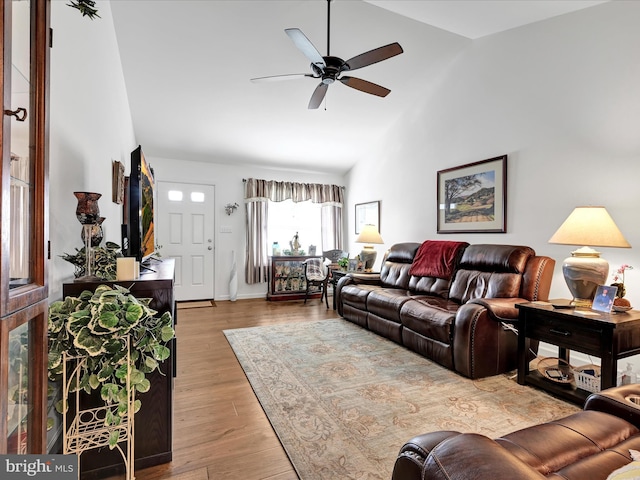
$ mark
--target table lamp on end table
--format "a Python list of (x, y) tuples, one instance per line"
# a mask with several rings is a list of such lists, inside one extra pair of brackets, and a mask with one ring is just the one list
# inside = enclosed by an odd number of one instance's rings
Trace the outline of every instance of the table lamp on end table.
[(363, 226), (362, 230), (356, 240), (356, 243), (364, 243), (365, 245), (360, 254), (360, 260), (362, 261), (365, 272), (370, 272), (372, 269), (376, 259), (377, 253), (372, 244), (382, 244), (384, 243), (380, 234), (378, 231), (377, 227), (371, 224), (367, 224)]
[(600, 252), (590, 247), (607, 247), (630, 248), (630, 244), (626, 240), (605, 208), (601, 206), (582, 206), (576, 208), (554, 234), (548, 242), (553, 244), (574, 245), (578, 246), (587, 245), (572, 252), (570, 257), (563, 261), (563, 274), (568, 287), (573, 297), (573, 305), (581, 307), (591, 307), (593, 298), (598, 286), (605, 283), (608, 275), (609, 267), (608, 262), (600, 256)]

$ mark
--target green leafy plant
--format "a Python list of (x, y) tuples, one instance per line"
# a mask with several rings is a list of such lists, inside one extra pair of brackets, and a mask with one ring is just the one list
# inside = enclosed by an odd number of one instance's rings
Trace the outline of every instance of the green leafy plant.
[(82, 14), (82, 16), (88, 16), (92, 21), (95, 17), (102, 18), (98, 15), (98, 11), (95, 7), (95, 0), (71, 0), (71, 2), (66, 5), (79, 10)]
[(345, 257), (341, 257), (343, 258), (338, 259), (337, 264), (344, 270), (346, 270), (348, 267), (349, 263), (349, 259)]
[[(125, 287), (100, 285), (94, 292), (86, 290), (77, 297), (67, 297), (50, 305), (48, 324), (49, 341), (48, 374), (50, 381), (61, 381), (63, 367), (63, 352), (70, 357), (79, 357), (85, 359), (80, 364), (79, 382), (72, 381), (69, 392), (81, 390), (87, 393), (99, 389), (104, 405), (117, 405), (116, 415), (109, 408), (104, 425), (118, 425), (128, 410), (126, 380), (128, 373), (131, 386), (135, 392), (144, 393), (150, 390), (150, 383), (145, 375), (159, 369), (160, 363), (168, 359), (170, 351), (166, 344), (175, 336), (170, 313), (166, 312), (160, 316), (149, 305), (151, 299), (137, 299)], [(64, 398), (55, 405), (61, 414), (68, 406)], [(109, 441), (110, 448), (115, 448), (120, 438), (116, 433)], [(129, 364), (127, 360), (126, 340), (129, 336), (131, 354)], [(136, 398), (134, 407), (137, 412), (141, 405), (140, 400)]]
[[(106, 242), (104, 247), (96, 247), (92, 249), (94, 258), (93, 275), (108, 281), (114, 281), (117, 277), (117, 257), (121, 256), (121, 247), (117, 244), (113, 242)], [(82, 277), (86, 271), (86, 257), (85, 248), (83, 247), (80, 249), (76, 248), (76, 254), (70, 254), (66, 253), (60, 257), (73, 264), (75, 268), (74, 275), (77, 278)]]

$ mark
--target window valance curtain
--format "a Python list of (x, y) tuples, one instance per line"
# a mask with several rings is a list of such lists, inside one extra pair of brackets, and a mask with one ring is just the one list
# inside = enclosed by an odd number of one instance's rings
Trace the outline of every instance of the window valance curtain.
[(291, 182), (265, 180), (249, 178), (245, 182), (245, 202), (252, 201), (268, 200), (278, 202), (288, 200), (295, 202), (301, 202), (310, 200), (314, 203), (326, 204), (329, 203), (334, 203), (342, 205), (344, 202), (344, 187), (335, 185), (321, 184), (315, 184)]
[(342, 208), (344, 201), (344, 187), (334, 185), (276, 181), (250, 178), (245, 180), (244, 191), (246, 218), (245, 279), (248, 285), (267, 281), (268, 273), (268, 250), (267, 237), (268, 215), (268, 201), (278, 202), (288, 200), (295, 202), (311, 201), (322, 205), (321, 221), (323, 250), (342, 249)]

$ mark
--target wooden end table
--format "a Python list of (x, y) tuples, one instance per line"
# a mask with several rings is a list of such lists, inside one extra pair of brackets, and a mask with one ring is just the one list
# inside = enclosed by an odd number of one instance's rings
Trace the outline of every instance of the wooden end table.
[(601, 391), (616, 385), (618, 359), (640, 354), (640, 311), (632, 310), (622, 313), (601, 313), (589, 309), (567, 308), (555, 308), (552, 304), (568, 304), (569, 300), (551, 300), (547, 302), (532, 302), (516, 305), (519, 310), (518, 335), (518, 369), (517, 380), (520, 385), (530, 384), (543, 389), (562, 398), (581, 405), (591, 392), (577, 388), (574, 381), (570, 384), (560, 384), (547, 379), (536, 371), (530, 371), (526, 343), (527, 338), (558, 346), (558, 357), (569, 363), (569, 351), (572, 350), (599, 357), (601, 361)]

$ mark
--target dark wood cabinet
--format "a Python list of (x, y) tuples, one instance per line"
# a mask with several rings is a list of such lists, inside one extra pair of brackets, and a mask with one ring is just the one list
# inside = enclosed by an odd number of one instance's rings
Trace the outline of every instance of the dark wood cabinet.
[(0, 210), (0, 236), (2, 240), (0, 250), (0, 454), (46, 453), (47, 335), (48, 292), (47, 277), (48, 208), (48, 138), (49, 2), (45, 0), (0, 0), (0, 29), (3, 41), (1, 49), (3, 112), (0, 146), (2, 152)]
[[(135, 434), (134, 449), (136, 470), (171, 461), (172, 457), (173, 387), (175, 368), (176, 351), (174, 339), (169, 346), (172, 356), (161, 365), (161, 373), (155, 372), (148, 377), (151, 383), (150, 391), (139, 396), (142, 402), (142, 407), (136, 415), (134, 428)], [(132, 281), (104, 282), (76, 282), (63, 284), (63, 296), (76, 296), (85, 290), (94, 290), (100, 284), (111, 285), (117, 284), (127, 288), (138, 298), (152, 298), (150, 306), (160, 314), (171, 311), (175, 325), (174, 276), (174, 259), (163, 259), (162, 263), (155, 263), (151, 268), (156, 271), (143, 274), (138, 280)], [(102, 478), (124, 472), (124, 466), (122, 458), (116, 450), (102, 448), (84, 452), (81, 457), (81, 477), (85, 479)], [(83, 409), (95, 405), (82, 405)], [(96, 398), (98, 406), (100, 400)]]
[[(294, 300), (305, 298), (306, 283), (303, 263), (306, 259), (313, 258), (321, 258), (310, 256), (272, 256), (270, 264), (269, 285), (267, 295), (267, 299), (272, 301), (285, 300)], [(309, 294), (309, 298), (320, 298), (320, 293)]]

